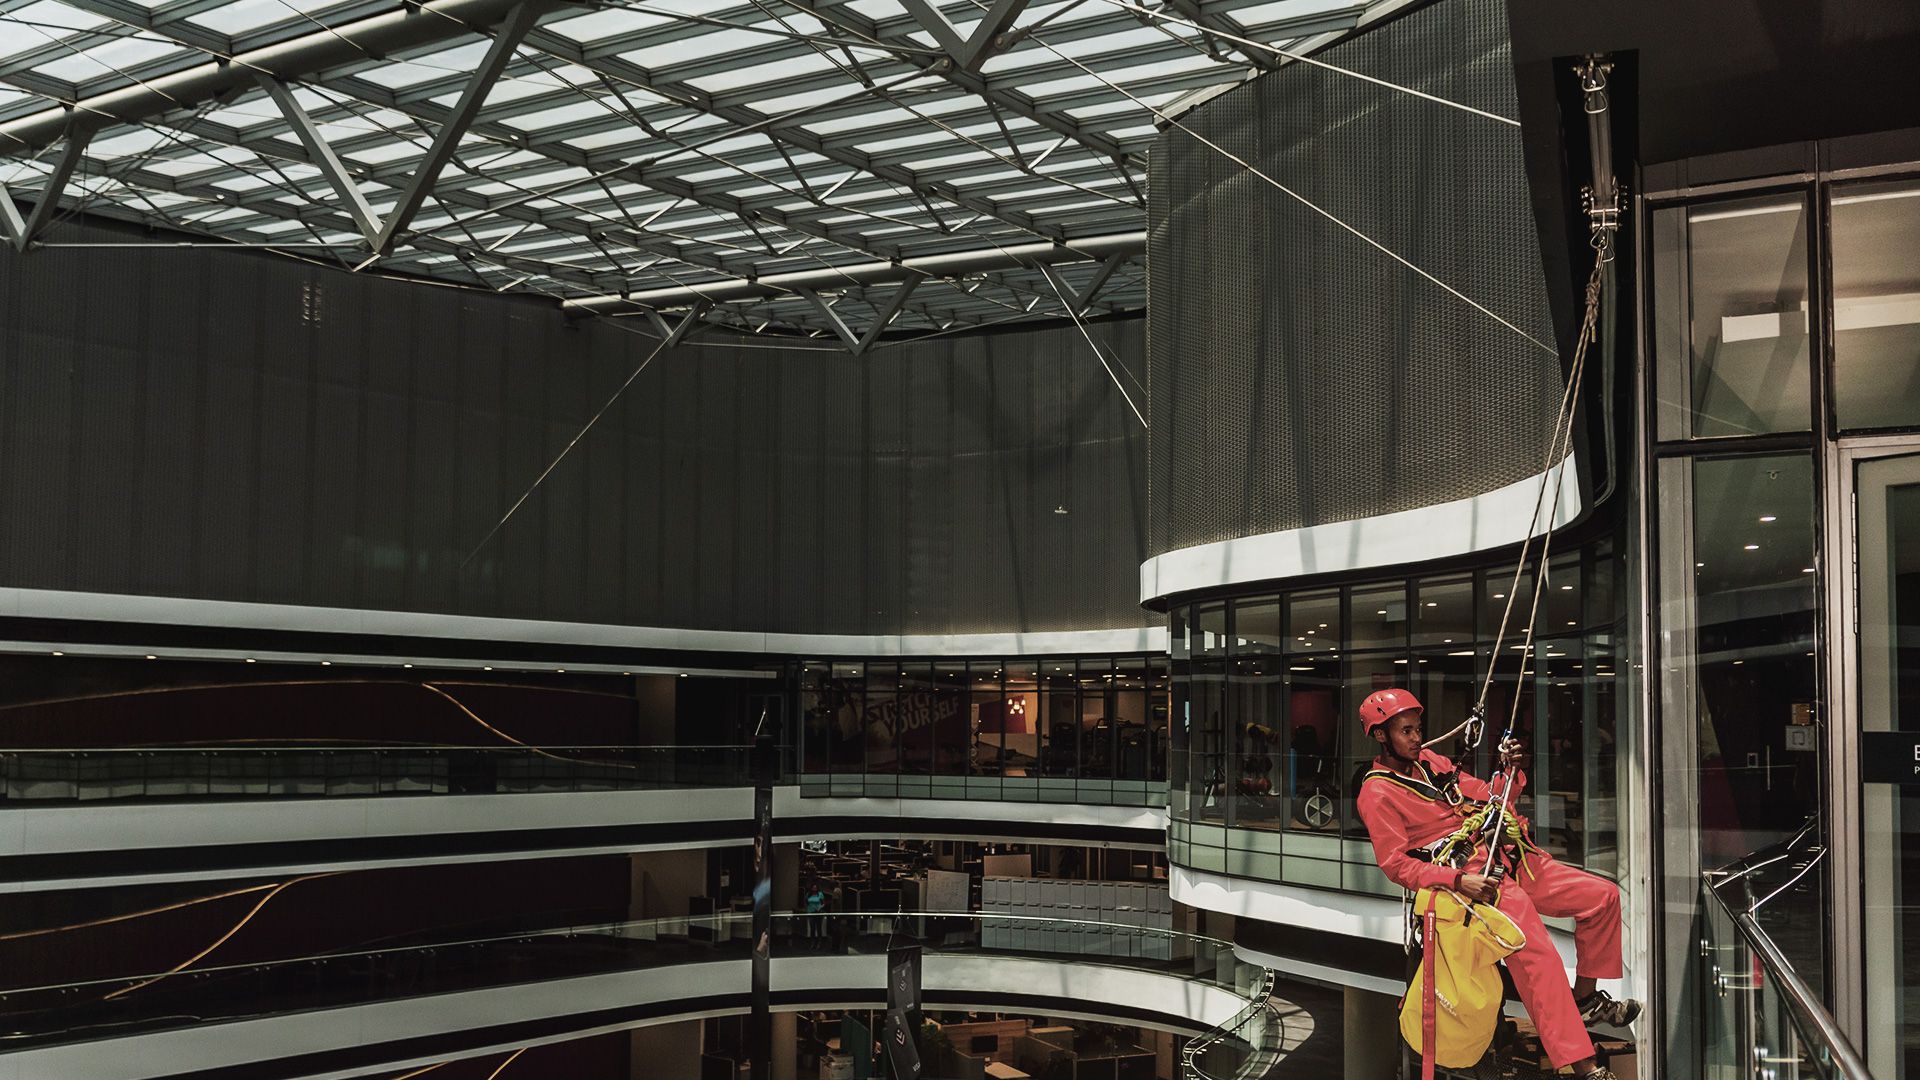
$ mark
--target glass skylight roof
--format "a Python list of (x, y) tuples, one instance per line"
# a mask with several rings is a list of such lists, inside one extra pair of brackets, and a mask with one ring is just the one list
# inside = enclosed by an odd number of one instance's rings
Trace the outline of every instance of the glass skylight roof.
[[(98, 129), (80, 145), (58, 205), (259, 247), (299, 243), (301, 257), (332, 257), (344, 266), (575, 300), (636, 294), (663, 308), (688, 307), (702, 290), (731, 287), (709, 316), (746, 328), (825, 334), (871, 326), (899, 286), (833, 278), (847, 268), (957, 255), (901, 305), (894, 327), (938, 329), (1040, 316), (1135, 309), (1144, 303), (1143, 244), (1117, 243), (1118, 255), (1057, 263), (1057, 284), (1034, 264), (970, 270), (968, 254), (1115, 238), (1144, 229), (1145, 150), (1156, 130), (1154, 112), (1193, 90), (1242, 82), (1275, 58), (1250, 59), (1235, 36), (1294, 50), (1316, 48), (1359, 25), (1369, 0), (1193, 0), (1178, 20), (1144, 20), (1117, 0), (1035, 0), (1017, 8), (984, 48), (945, 52), (942, 37), (972, 38), (993, 0), (928, 0), (949, 25), (937, 35), (918, 22), (911, 0), (594, 0), (552, 4), (512, 46), (494, 80), (469, 88), (510, 21), (510, 0), (429, 0), (413, 15), (384, 0), (0, 0), (0, 175), (15, 198), (31, 205), (68, 152), (65, 116)], [(435, 173), (430, 150), (470, 89), (482, 102)], [(423, 172), (434, 182), (376, 259), (380, 228)], [(813, 271), (815, 295), (740, 283)], [(57, 246), (69, 215), (57, 213), (35, 242)], [(277, 99), (254, 79), (264, 74), (291, 91)], [(1105, 283), (1088, 303), (1078, 294), (1097, 278)]]

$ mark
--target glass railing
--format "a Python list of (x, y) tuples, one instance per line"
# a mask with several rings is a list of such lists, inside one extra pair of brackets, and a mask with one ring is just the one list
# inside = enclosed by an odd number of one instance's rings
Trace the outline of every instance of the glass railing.
[(0, 751), (0, 805), (15, 806), (133, 801), (544, 793), (749, 785), (749, 746), (547, 746), (311, 745), (119, 748), (16, 749)]
[(1816, 911), (1804, 917), (1782, 916), (1794, 911), (1796, 898), (1817, 896), (1815, 870), (1826, 855), (1816, 822), (1810, 821), (1796, 836), (1729, 866), (1703, 874), (1703, 952), (1707, 977), (1702, 981), (1703, 1049), (1709, 1075), (1767, 1080), (1872, 1080), (1865, 1064), (1826, 1009), (1814, 984), (1822, 979), (1813, 957), (1803, 956), (1798, 967), (1780, 943), (1768, 927), (1818, 935), (1824, 923)]
[(973, 800), (1115, 806), (1166, 807), (1168, 790), (1165, 779), (1147, 779), (1143, 769), (1139, 775), (1109, 776), (1080, 776), (1071, 774), (1055, 776), (939, 774), (879, 774), (802, 772), (797, 778), (802, 797), (829, 797)]
[[(77, 982), (0, 989), (0, 1052), (214, 1022), (249, 1019), (409, 997), (749, 956), (751, 913), (722, 914), (589, 924), (231, 965), (200, 963), (178, 969)], [(1188, 1059), (1203, 1069), (1187, 1076), (1209, 1080), (1261, 1078), (1276, 1057), (1277, 1025), (1262, 1022), (1273, 985), (1271, 971), (1240, 959), (1229, 942), (1197, 935), (1114, 923), (1003, 914), (906, 913), (780, 914), (773, 919), (773, 956), (884, 955), (889, 947), (918, 942), (930, 953), (1013, 955), (1135, 968), (1220, 987), (1245, 1002), (1232, 1021), (1194, 1041), (1205, 1045)]]

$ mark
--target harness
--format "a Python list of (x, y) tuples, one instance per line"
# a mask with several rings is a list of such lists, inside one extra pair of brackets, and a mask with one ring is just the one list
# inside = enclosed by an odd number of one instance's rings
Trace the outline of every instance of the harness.
[[(1524, 870), (1524, 854), (1539, 851), (1519, 817), (1506, 811), (1502, 800), (1483, 802), (1469, 798), (1459, 791), (1457, 772), (1448, 771), (1437, 777), (1422, 763), (1415, 762), (1420, 775), (1412, 776), (1382, 768), (1370, 769), (1363, 777), (1363, 783), (1378, 780), (1396, 785), (1430, 802), (1440, 802), (1452, 808), (1461, 818), (1460, 826), (1452, 833), (1422, 847), (1409, 849), (1407, 854), (1420, 860), (1458, 868), (1464, 867), (1481, 840), (1488, 840), (1491, 850), (1510, 844), (1522, 856), (1511, 861)], [(1487, 835), (1492, 829), (1499, 829), (1501, 844)]]

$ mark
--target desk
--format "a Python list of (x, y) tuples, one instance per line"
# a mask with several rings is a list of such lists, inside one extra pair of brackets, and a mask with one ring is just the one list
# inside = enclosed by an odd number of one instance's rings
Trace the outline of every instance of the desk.
[(1031, 1080), (1031, 1075), (1011, 1065), (997, 1062), (992, 1062), (985, 1066), (984, 1075), (992, 1080)]

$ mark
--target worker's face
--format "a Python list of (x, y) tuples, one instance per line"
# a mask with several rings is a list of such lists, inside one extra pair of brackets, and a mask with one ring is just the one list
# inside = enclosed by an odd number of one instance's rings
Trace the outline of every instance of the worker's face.
[(1408, 710), (1393, 717), (1375, 729), (1375, 739), (1382, 743), (1384, 749), (1397, 758), (1410, 761), (1417, 759), (1423, 744), (1423, 713), (1419, 710)]

